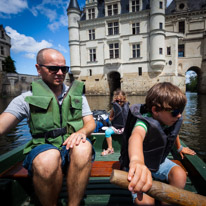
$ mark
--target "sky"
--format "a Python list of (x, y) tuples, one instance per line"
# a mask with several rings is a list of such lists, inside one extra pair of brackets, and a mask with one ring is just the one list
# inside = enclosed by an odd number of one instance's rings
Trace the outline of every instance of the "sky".
[[(21, 74), (26, 74), (35, 75), (37, 74), (35, 66), (36, 60), (36, 55), (39, 50), (46, 47), (54, 48), (60, 51), (64, 56), (69, 67), (70, 63), (69, 48), (68, 42), (69, 38), (68, 25), (67, 10), (70, 0), (0, 0), (0, 24), (2, 24), (6, 32), (11, 38), (11, 58), (15, 61), (16, 71)], [(77, 0), (81, 9), (85, 4), (85, 0)], [(166, 5), (169, 5), (172, 0), (168, 0)]]

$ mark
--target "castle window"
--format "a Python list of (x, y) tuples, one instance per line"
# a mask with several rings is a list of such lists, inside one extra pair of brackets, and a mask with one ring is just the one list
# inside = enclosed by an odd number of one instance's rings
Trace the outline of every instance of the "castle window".
[(4, 48), (5, 47), (1, 46), (1, 55), (4, 55)]
[(132, 56), (133, 58), (137, 58), (140, 57), (140, 44), (133, 44), (132, 47)]
[(167, 47), (167, 55), (171, 55), (171, 47)]
[(138, 70), (139, 76), (142, 76), (142, 67), (139, 67)]
[(184, 21), (180, 21), (179, 24), (179, 32), (181, 33), (185, 33), (185, 22)]
[(94, 19), (95, 17), (95, 9), (93, 8), (89, 9), (88, 10), (88, 18), (90, 19)]
[(131, 4), (132, 10), (132, 12), (136, 12), (140, 10), (140, 1), (138, 0), (132, 0), (132, 6)]
[(93, 70), (89, 69), (89, 76), (92, 76), (92, 71)]
[(185, 56), (184, 52), (185, 53), (184, 51), (185, 49), (184, 48), (184, 44), (180, 44), (182, 45), (178, 45), (178, 57), (184, 57)]
[(110, 59), (119, 58), (119, 43), (111, 43), (113, 44), (109, 44), (109, 49)]
[(139, 34), (140, 30), (140, 23), (133, 23), (132, 26), (132, 33), (133, 35), (138, 34)]
[(159, 54), (162, 55), (163, 53), (163, 49), (161, 48), (159, 48)]
[(159, 29), (163, 29), (163, 23), (159, 23)]
[(184, 9), (185, 6), (182, 2), (179, 6), (179, 10), (180, 8), (181, 10)]
[(159, 3), (159, 8), (162, 9), (163, 9), (163, 2), (161, 0)]
[(92, 29), (90, 30), (89, 31), (89, 40), (94, 40), (95, 38), (95, 31), (96, 30)]
[(118, 13), (118, 4), (111, 4), (113, 5), (108, 5), (107, 8), (108, 12), (108, 16), (111, 16), (119, 14)]
[(89, 49), (90, 62), (95, 62), (96, 60), (96, 49)]
[(5, 37), (4, 31), (2, 29), (1, 34), (1, 38), (4, 39)]
[(119, 23), (117, 22), (111, 22), (109, 23), (108, 24), (108, 35), (115, 35), (119, 34)]

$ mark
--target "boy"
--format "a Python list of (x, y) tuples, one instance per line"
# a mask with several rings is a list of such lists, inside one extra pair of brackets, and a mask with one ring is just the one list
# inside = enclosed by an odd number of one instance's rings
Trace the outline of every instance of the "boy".
[[(136, 204), (141, 205), (155, 205), (155, 200), (149, 196), (143, 193), (150, 189), (152, 185), (152, 177), (162, 181), (168, 181), (170, 184), (179, 188), (184, 188), (186, 181), (186, 174), (183, 169), (168, 159), (167, 156), (171, 150), (176, 140), (177, 140), (176, 145), (179, 145), (179, 137), (177, 138), (182, 122), (182, 118), (181, 116), (187, 101), (185, 96), (179, 88), (167, 82), (155, 84), (149, 91), (146, 97), (146, 105), (133, 105), (131, 108), (131, 112), (134, 118), (131, 120), (136, 122), (133, 129), (129, 126), (132, 132), (128, 142), (128, 155), (129, 161), (125, 166), (129, 166), (128, 180), (130, 181), (128, 188), (130, 191), (138, 194), (133, 194), (133, 197)], [(190, 150), (189, 154), (194, 154), (194, 152)], [(129, 125), (134, 125), (130, 120)], [(181, 152), (182, 147), (177, 151)]]

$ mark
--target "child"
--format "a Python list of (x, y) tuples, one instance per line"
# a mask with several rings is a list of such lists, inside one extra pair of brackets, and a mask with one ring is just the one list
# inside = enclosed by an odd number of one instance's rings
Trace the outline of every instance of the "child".
[(124, 130), (124, 127), (126, 122), (127, 116), (129, 109), (129, 102), (127, 102), (126, 96), (125, 92), (124, 92), (119, 89), (115, 91), (114, 90), (113, 100), (112, 104), (113, 106), (110, 113), (109, 120), (111, 121), (112, 125), (112, 126), (108, 128), (105, 132), (105, 135), (108, 147), (107, 150), (103, 150), (102, 154), (101, 155), (103, 156), (114, 153), (114, 150), (112, 146), (112, 139), (111, 135), (114, 134), (122, 134)]
[[(127, 164), (129, 167), (128, 179), (130, 182), (128, 189), (134, 193), (133, 196), (135, 203), (139, 205), (154, 205), (155, 203), (154, 199), (143, 193), (150, 189), (152, 185), (152, 177), (162, 181), (167, 181), (172, 185), (183, 189), (186, 182), (186, 174), (183, 169), (168, 159), (167, 156), (171, 150), (176, 140), (176, 145), (179, 152), (185, 153), (180, 145), (179, 137), (178, 135), (182, 122), (182, 113), (186, 104), (186, 98), (179, 88), (167, 82), (155, 84), (149, 91), (146, 97), (146, 105), (133, 105), (131, 108), (131, 112), (134, 117), (132, 121), (136, 124), (134, 125), (131, 120), (126, 126), (133, 127), (128, 143), (128, 153), (129, 161)], [(184, 149), (188, 153), (194, 155), (195, 151)]]

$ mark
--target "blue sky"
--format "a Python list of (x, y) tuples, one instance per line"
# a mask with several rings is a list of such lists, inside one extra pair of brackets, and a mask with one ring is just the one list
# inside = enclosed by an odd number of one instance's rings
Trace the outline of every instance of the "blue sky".
[[(68, 66), (70, 65), (68, 40), (69, 40), (68, 24), (67, 13), (66, 11), (70, 0), (0, 0), (0, 24), (2, 24), (5, 29), (7, 33), (11, 38), (11, 56), (15, 63), (16, 68), (18, 73), (25, 74), (29, 74), (36, 75), (35, 60), (36, 55), (39, 50), (46, 47), (51, 47), (57, 49), (62, 52), (65, 58)], [(85, 4), (85, 0), (77, 0), (81, 9)], [(168, 5), (169, 5), (172, 0), (168, 0)]]

